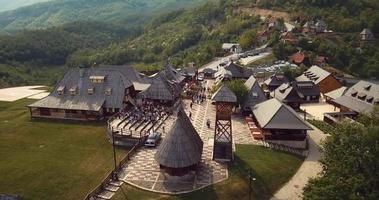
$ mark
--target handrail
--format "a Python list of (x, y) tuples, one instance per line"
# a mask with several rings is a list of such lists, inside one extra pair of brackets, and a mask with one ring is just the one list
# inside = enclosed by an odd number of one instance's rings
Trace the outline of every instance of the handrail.
[[(113, 169), (102, 181), (98, 186), (89, 193), (86, 195), (85, 200), (90, 200), (104, 190), (104, 189), (111, 180), (114, 179), (116, 174), (123, 168), (127, 161), (129, 161), (132, 155), (136, 152), (138, 148), (144, 145), (146, 139), (146, 135), (144, 138), (135, 144), (132, 148), (119, 163), (116, 167), (116, 169)], [(116, 179), (118, 179), (117, 176)]]

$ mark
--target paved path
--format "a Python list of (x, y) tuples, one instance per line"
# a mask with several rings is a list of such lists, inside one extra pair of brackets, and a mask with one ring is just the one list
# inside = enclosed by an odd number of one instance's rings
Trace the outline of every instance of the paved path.
[[(40, 89), (38, 88), (47, 87), (42, 85), (38, 85), (36, 86), (28, 86), (16, 87), (0, 89), (0, 101), (6, 101), (11, 102), (19, 100), (27, 97), (36, 96), (33, 98), (36, 99), (41, 99), (37, 96), (34, 95), (36, 95), (41, 93), (45, 93), (47, 91), (44, 89)], [(43, 98), (45, 96), (39, 96)]]
[[(124, 167), (120, 176), (121, 180), (142, 189), (161, 193), (176, 194), (190, 192), (227, 179), (228, 175), (227, 165), (224, 163), (219, 163), (212, 160), (213, 146), (213, 140), (214, 128), (208, 128), (206, 125), (206, 119), (214, 119), (215, 115), (215, 109), (210, 100), (199, 104), (194, 103), (191, 110), (190, 105), (190, 100), (184, 100), (184, 107), (187, 114), (192, 113), (192, 117), (191, 121), (204, 143), (202, 159), (196, 172), (191, 173), (182, 177), (173, 177), (161, 172), (159, 168), (159, 165), (154, 158), (157, 148), (141, 148), (132, 156), (131, 160)], [(165, 123), (165, 129), (169, 131), (175, 120), (175, 116), (171, 116)], [(166, 137), (166, 133), (163, 133), (162, 137)]]
[(289, 182), (285, 185), (278, 191), (276, 193), (272, 199), (285, 200), (293, 200), (302, 199), (302, 195), (303, 189), (308, 182), (310, 178), (317, 177), (322, 170), (321, 164), (318, 162), (322, 154), (319, 149), (319, 144), (320, 146), (321, 141), (325, 139), (327, 135), (315, 127), (313, 126), (311, 127), (315, 130), (309, 132), (308, 136), (309, 146), (309, 154), (308, 156), (300, 167), (296, 174), (291, 178)]

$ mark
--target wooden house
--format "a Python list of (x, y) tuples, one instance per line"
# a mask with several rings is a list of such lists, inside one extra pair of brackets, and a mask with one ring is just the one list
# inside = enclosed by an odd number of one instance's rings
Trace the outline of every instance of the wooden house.
[(32, 118), (50, 118), (61, 119), (84, 120), (97, 120), (107, 116), (111, 116), (124, 108), (127, 103), (132, 103), (132, 99), (140, 92), (149, 88), (150, 84), (144, 80), (134, 68), (130, 66), (105, 66), (93, 68), (79, 68), (69, 70), (58, 83), (50, 95), (32, 104), (28, 105)]
[(270, 92), (273, 91), (283, 84), (289, 82), (287, 78), (282, 74), (274, 74), (264, 81), (264, 84)]
[(266, 100), (267, 100), (266, 96), (259, 84), (257, 80), (253, 77), (255, 76), (251, 76), (244, 84), (248, 89), (248, 93), (247, 94), (244, 98), (244, 100), (241, 106), (242, 112), (246, 114), (250, 113), (251, 111), (251, 107)]
[(320, 92), (319, 87), (312, 82), (310, 81), (301, 82), (297, 82), (295, 81), (290, 84), (288, 83), (283, 84), (280, 86), (270, 94), (273, 98), (275, 98), (288, 105), (294, 109), (299, 111), (301, 103), (315, 103), (319, 102), (320, 94)]
[(371, 41), (375, 40), (374, 34), (372, 33), (370, 29), (366, 28), (360, 33), (360, 40), (364, 42)]
[(333, 74), (317, 66), (312, 66), (307, 70), (300, 76), (296, 78), (296, 81), (311, 81), (315, 83), (315, 84), (319, 86), (321, 93), (323, 93), (324, 94), (339, 88), (343, 85), (335, 78)]
[(180, 108), (177, 115), (177, 118), (172, 127), (169, 131), (167, 136), (163, 140), (159, 146), (157, 151), (155, 155), (155, 160), (159, 163), (161, 170), (173, 176), (182, 176), (192, 171), (196, 171), (196, 169), (201, 160), (203, 148), (203, 142), (192, 124), (190, 120), (182, 108)]
[(331, 101), (340, 108), (341, 112), (353, 112), (357, 115), (362, 114), (366, 114), (373, 111), (375, 106), (379, 105), (379, 85), (370, 82), (364, 81), (360, 81), (354, 85), (347, 90), (347, 91), (341, 96)]
[(281, 140), (300, 141), (304, 141), (307, 135), (307, 131), (312, 129), (304, 120), (300, 118), (298, 114), (290, 107), (282, 103), (274, 98), (263, 102), (252, 107), (253, 119), (256, 125), (263, 137), (261, 138), (264, 140)]

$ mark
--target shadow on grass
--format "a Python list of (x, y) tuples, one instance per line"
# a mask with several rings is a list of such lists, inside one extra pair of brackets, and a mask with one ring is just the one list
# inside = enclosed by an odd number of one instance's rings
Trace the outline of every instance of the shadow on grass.
[(238, 177), (238, 179), (243, 180), (245, 183), (247, 187), (247, 200), (249, 196), (249, 182), (250, 184), (249, 178), (250, 170), (251, 172), (251, 176), (256, 179), (252, 182), (251, 189), (251, 193), (252, 199), (269, 199), (272, 195), (272, 194), (267, 187), (266, 184), (261, 175), (260, 175), (246, 162), (240, 158), (241, 157), (236, 156), (234, 162), (230, 165), (229, 169), (229, 173), (232, 177), (233, 179), (233, 176)]

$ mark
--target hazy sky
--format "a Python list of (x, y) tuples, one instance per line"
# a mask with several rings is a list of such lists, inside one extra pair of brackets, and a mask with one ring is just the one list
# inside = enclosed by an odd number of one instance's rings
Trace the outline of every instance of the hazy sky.
[(40, 2), (48, 1), (50, 0), (0, 0), (0, 12), (3, 11), (16, 9), (16, 8), (29, 5)]

